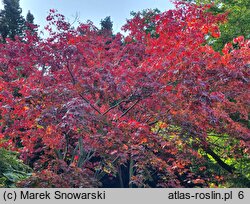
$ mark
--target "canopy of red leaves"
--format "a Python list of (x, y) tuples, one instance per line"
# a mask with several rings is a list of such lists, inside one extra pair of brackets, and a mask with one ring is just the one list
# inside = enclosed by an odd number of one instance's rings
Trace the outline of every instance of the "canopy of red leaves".
[[(152, 19), (157, 37), (143, 31), (144, 19), (137, 15), (123, 27), (129, 34), (125, 37), (118, 33), (113, 36), (102, 35), (92, 23), (82, 24), (76, 29), (71, 28), (61, 15), (52, 10), (47, 19), (50, 24), (46, 27), (50, 36), (41, 40), (36, 33), (27, 33), (25, 39), (13, 41), (9, 40), (4, 44), (0, 44), (0, 109), (1, 115), (0, 122), (2, 145), (19, 151), (23, 160), (33, 165), (35, 169), (46, 169), (51, 160), (57, 158), (55, 151), (61, 152), (65, 161), (69, 160), (80, 138), (82, 138), (85, 151), (93, 151), (99, 161), (86, 163), (84, 167), (95, 171), (100, 162), (107, 164), (111, 163), (116, 159), (119, 165), (126, 164), (130, 159), (134, 160), (131, 181), (136, 186), (145, 186), (148, 169), (157, 171), (160, 178), (157, 185), (165, 187), (176, 187), (184, 185), (180, 180), (180, 175), (184, 174), (195, 183), (202, 183), (210, 179), (205, 176), (201, 179), (189, 170), (193, 162), (192, 157), (202, 164), (202, 159), (197, 150), (188, 146), (190, 139), (199, 147), (206, 149), (209, 145), (206, 139), (208, 132), (226, 133), (242, 142), (245, 151), (249, 153), (250, 141), (250, 132), (245, 125), (232, 119), (231, 114), (238, 113), (241, 119), (247, 119), (249, 111), (249, 95), (250, 42), (241, 37), (234, 40), (235, 45), (227, 44), (222, 54), (213, 50), (210, 46), (205, 44), (206, 35), (219, 36), (218, 23), (225, 20), (224, 15), (214, 16), (199, 7), (186, 5), (157, 15)], [(159, 123), (162, 130), (172, 126), (179, 127), (178, 132), (173, 132), (166, 138), (154, 128)]]

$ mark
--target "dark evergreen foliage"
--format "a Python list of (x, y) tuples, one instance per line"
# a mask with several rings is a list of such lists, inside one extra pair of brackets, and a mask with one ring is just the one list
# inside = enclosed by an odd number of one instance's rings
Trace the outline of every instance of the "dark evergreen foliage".
[(2, 39), (4, 42), (6, 38), (10, 38), (14, 40), (16, 35), (21, 36), (23, 35), (23, 31), (25, 28), (25, 20), (23, 16), (21, 15), (22, 11), (19, 4), (19, 0), (3, 0), (4, 9), (0, 11), (0, 33), (2, 37)]
[(106, 17), (103, 19), (102, 19), (100, 23), (101, 27), (101, 31), (102, 33), (106, 33), (112, 35), (113, 31), (113, 21), (112, 23), (111, 18), (112, 17), (108, 16)]
[(32, 24), (34, 24), (34, 15), (29, 11), (31, 10), (29, 10), (26, 16), (26, 22)]

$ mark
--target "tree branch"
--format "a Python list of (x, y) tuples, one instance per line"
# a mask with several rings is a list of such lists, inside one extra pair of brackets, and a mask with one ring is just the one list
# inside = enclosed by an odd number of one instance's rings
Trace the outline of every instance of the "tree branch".
[(139, 99), (137, 100), (136, 101), (136, 102), (122, 114), (118, 119), (118, 120), (124, 116), (140, 101)]
[(90, 103), (81, 93), (79, 93), (80, 97), (94, 109), (94, 110), (100, 114), (102, 113)]
[(213, 157), (220, 166), (227, 171), (231, 173), (233, 173), (235, 169), (235, 168), (227, 164), (223, 161), (221, 159), (212, 149), (208, 147), (205, 147), (203, 148), (206, 153)]
[[(100, 114), (102, 113), (98, 110), (98, 109), (94, 107), (95, 106), (91, 104), (90, 101), (89, 101), (80, 93), (78, 93), (83, 100), (91, 106), (94, 110)], [(67, 65), (67, 69), (70, 74), (70, 77), (71, 75), (73, 85), (76, 85), (77, 81), (74, 76), (72, 72), (69, 67), (69, 65)]]
[(121, 103), (126, 102), (127, 102), (127, 98), (126, 100), (123, 100), (119, 102), (115, 105), (112, 106), (101, 115), (103, 115), (107, 114), (109, 111), (115, 108), (121, 104)]

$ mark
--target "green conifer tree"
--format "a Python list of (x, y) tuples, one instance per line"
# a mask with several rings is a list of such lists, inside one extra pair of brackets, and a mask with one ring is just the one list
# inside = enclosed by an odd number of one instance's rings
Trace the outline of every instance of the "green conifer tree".
[(19, 4), (19, 0), (3, 0), (4, 9), (0, 11), (0, 33), (3, 41), (5, 41), (6, 38), (10, 38), (14, 40), (16, 35), (21, 36), (23, 35), (23, 31), (25, 28), (25, 20), (23, 16), (21, 15), (22, 11)]
[(101, 33), (106, 33), (108, 35), (112, 35), (113, 33), (113, 21), (112, 23), (111, 18), (112, 17), (108, 16), (106, 17), (103, 19), (102, 19), (100, 23), (101, 27)]
[(31, 10), (29, 10), (26, 16), (26, 22), (32, 24), (34, 24), (34, 17), (32, 13), (29, 11)]

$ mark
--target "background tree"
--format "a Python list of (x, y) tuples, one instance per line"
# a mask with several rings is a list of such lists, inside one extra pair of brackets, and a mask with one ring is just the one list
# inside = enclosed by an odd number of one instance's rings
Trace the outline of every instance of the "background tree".
[(112, 17), (108, 16), (106, 17), (103, 19), (102, 19), (100, 23), (101, 27), (101, 32), (104, 33), (109, 34), (107, 35), (112, 35), (113, 31), (113, 21), (112, 23), (111, 18)]
[(220, 24), (220, 32), (221, 34), (219, 38), (215, 38), (211, 36), (210, 36), (208, 40), (209, 44), (213, 45), (214, 49), (218, 51), (221, 51), (225, 44), (229, 42), (232, 42), (233, 39), (239, 36), (244, 36), (245, 39), (250, 39), (250, 1), (248, 0), (185, 0), (188, 2), (192, 3), (196, 3), (197, 5), (201, 5), (210, 4), (213, 6), (207, 10), (215, 14), (227, 13), (228, 14), (227, 21), (223, 23)]
[(37, 25), (34, 24), (34, 18), (35, 20), (34, 15), (29, 11), (31, 10), (29, 10), (26, 16), (26, 23), (25, 21), (26, 25), (26, 29), (32, 31), (34, 34), (34, 31), (37, 31)]
[[(25, 165), (22, 161), (18, 159), (18, 153), (16, 152), (9, 151), (3, 148), (0, 148), (0, 156), (1, 154), (0, 161), (0, 188), (5, 187), (15, 187), (15, 183), (22, 180), (27, 178), (30, 176), (31, 176), (32, 169)], [(0, 142), (1, 144), (1, 140)]]
[(34, 17), (32, 13), (29, 11), (31, 10), (29, 10), (26, 16), (26, 22), (32, 24), (34, 24)]
[(130, 14), (133, 18), (137, 18), (139, 21), (139, 19), (143, 19), (143, 26), (145, 26), (141, 29), (147, 34), (149, 34), (153, 37), (158, 37), (158, 33), (157, 35), (155, 28), (156, 30), (156, 25), (154, 19), (156, 16), (156, 15), (161, 13), (162, 12), (158, 9), (144, 9), (144, 10), (137, 12), (132, 11)]
[(25, 20), (23, 16), (21, 15), (22, 11), (19, 4), (19, 0), (3, 0), (4, 9), (0, 11), (0, 33), (4, 42), (7, 37), (14, 40), (14, 39), (16, 35), (21, 36), (23, 35), (23, 31), (25, 28)]

